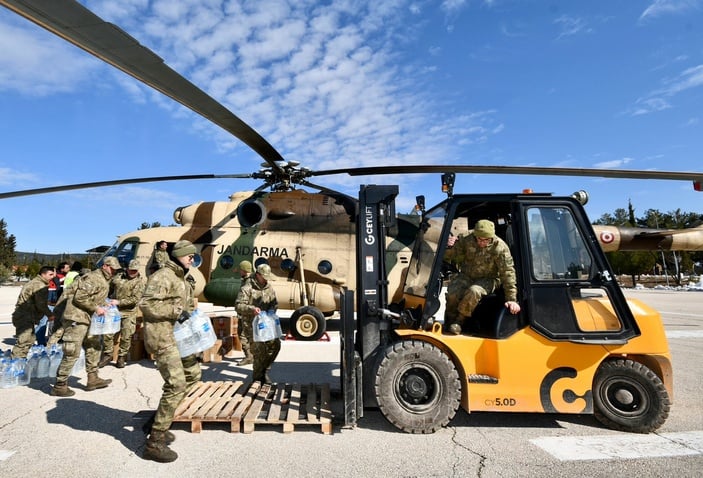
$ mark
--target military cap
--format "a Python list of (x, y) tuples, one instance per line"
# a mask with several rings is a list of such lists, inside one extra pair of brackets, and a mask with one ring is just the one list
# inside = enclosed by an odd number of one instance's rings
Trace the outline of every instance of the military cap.
[(190, 255), (196, 253), (196, 249), (194, 245), (190, 241), (186, 240), (180, 240), (174, 245), (172, 253), (173, 257), (177, 257), (178, 258)]
[(104, 259), (103, 264), (108, 266), (112, 268), (113, 269), (121, 269), (122, 267), (119, 262), (117, 258), (113, 256), (109, 256)]
[(133, 259), (129, 262), (127, 270), (139, 270), (141, 266), (140, 262), (138, 260), (134, 259)]
[(477, 222), (474, 228), (473, 233), (476, 237), (488, 239), (495, 237), (495, 227), (494, 223), (488, 220), (482, 219)]
[(273, 276), (271, 271), (271, 267), (267, 264), (262, 264), (258, 266), (257, 265), (256, 272), (262, 275), (265, 279), (270, 280)]
[(251, 262), (247, 260), (244, 260), (239, 263), (239, 269), (248, 273), (250, 273), (253, 271), (253, 267)]

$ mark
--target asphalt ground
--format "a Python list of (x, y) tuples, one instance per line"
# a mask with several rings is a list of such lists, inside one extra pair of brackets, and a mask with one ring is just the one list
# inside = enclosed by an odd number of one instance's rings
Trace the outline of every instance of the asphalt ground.
[[(0, 476), (105, 477), (167, 476), (372, 477), (552, 477), (575, 476), (700, 477), (703, 473), (703, 346), (703, 292), (626, 290), (626, 295), (646, 302), (662, 313), (674, 362), (675, 390), (674, 404), (668, 420), (657, 433), (646, 435), (622, 433), (604, 428), (591, 416), (540, 414), (457, 413), (450, 426), (430, 435), (412, 435), (396, 431), (377, 410), (366, 410), (357, 427), (349, 430), (336, 424), (332, 435), (324, 435), (318, 426), (298, 426), (293, 433), (284, 434), (280, 425), (258, 426), (252, 434), (231, 433), (227, 424), (204, 423), (202, 433), (191, 433), (188, 423), (175, 423), (172, 429), (177, 439), (171, 447), (180, 455), (176, 462), (164, 465), (140, 458), (145, 438), (140, 429), (147, 412), (155, 409), (161, 395), (162, 378), (148, 359), (119, 369), (108, 365), (99, 374), (114, 381), (110, 387), (92, 392), (84, 391), (85, 373), (73, 378), (70, 384), (77, 392), (73, 398), (59, 398), (48, 395), (54, 379), (36, 379), (28, 386), (0, 390)], [(339, 390), (339, 338), (333, 329), (329, 342), (284, 342), (271, 376), (276, 382), (327, 383)], [(11, 315), (19, 288), (0, 286), (0, 348), (6, 349), (14, 343)], [(251, 380), (251, 366), (237, 367), (236, 356), (219, 363), (203, 364), (203, 380)], [(341, 402), (337, 399), (332, 402), (336, 422), (341, 418)]]

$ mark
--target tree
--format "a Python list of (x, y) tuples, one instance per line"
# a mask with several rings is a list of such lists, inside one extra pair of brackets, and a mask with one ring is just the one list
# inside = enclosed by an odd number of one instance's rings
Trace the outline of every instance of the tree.
[(16, 239), (14, 235), (8, 235), (7, 225), (4, 219), (0, 219), (0, 263), (10, 270), (13, 266), (15, 261), (15, 255)]

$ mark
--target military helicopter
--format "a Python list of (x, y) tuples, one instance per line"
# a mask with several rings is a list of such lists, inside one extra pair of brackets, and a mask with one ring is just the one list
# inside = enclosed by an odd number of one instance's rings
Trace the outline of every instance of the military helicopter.
[[(226, 201), (202, 202), (175, 209), (174, 220), (179, 226), (145, 229), (121, 235), (103, 257), (116, 256), (124, 266), (133, 258), (140, 260), (146, 276), (152, 271), (154, 246), (162, 239), (171, 244), (185, 238), (196, 244), (202, 260), (192, 271), (198, 297), (216, 305), (233, 306), (240, 284), (239, 262), (247, 259), (254, 264), (269, 263), (278, 279), (273, 282), (281, 308), (292, 311), (289, 331), (298, 339), (317, 340), (326, 330), (325, 318), (339, 309), (342, 289), (354, 287), (356, 274), (355, 235), (356, 199), (311, 182), (309, 178), (333, 175), (363, 176), (391, 174), (442, 174), (442, 190), (452, 195), (454, 175), (465, 173), (580, 176), (693, 181), (695, 190), (702, 190), (703, 173), (565, 168), (451, 165), (411, 166), (387, 166), (313, 171), (294, 161), (288, 161), (256, 131), (206, 93), (165, 64), (159, 57), (116, 26), (103, 20), (74, 0), (43, 1), (39, 0), (0, 0), (0, 4), (148, 85), (216, 124), (246, 144), (264, 160), (261, 170), (251, 173), (224, 175), (206, 174), (120, 179), (0, 193), (0, 199), (70, 190), (139, 183), (195, 179), (246, 178), (260, 180), (263, 184), (253, 191), (236, 192)], [(686, 233), (667, 231), (629, 231), (596, 227), (596, 233), (605, 251), (631, 248), (693, 248), (700, 251), (703, 246), (703, 228)], [(399, 215), (398, 227), (388, 234), (387, 244), (389, 292), (395, 297), (402, 295), (401, 287), (419, 225), (419, 216)]]

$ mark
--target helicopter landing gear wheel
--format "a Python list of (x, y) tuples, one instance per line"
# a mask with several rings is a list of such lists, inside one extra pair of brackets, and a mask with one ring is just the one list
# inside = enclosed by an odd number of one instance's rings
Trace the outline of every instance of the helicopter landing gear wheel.
[(307, 341), (315, 341), (320, 339), (326, 331), (326, 321), (322, 312), (317, 308), (310, 306), (304, 306), (294, 311), (290, 319), (290, 332), (296, 340)]
[(651, 370), (642, 364), (631, 360), (620, 359), (603, 362), (595, 375), (593, 388), (595, 417), (606, 426), (612, 429), (629, 432), (640, 433), (649, 433), (659, 428), (664, 422), (668, 416), (670, 408), (670, 402), (667, 390), (658, 376)]
[(411, 433), (432, 433), (447, 425), (454, 416), (459, 405), (461, 396), (461, 386), (457, 370), (446, 354), (436, 347), (426, 342), (411, 340), (407, 340), (390, 345), (385, 349), (376, 372), (375, 383), (375, 390), (379, 406), (386, 419), (401, 430)]

